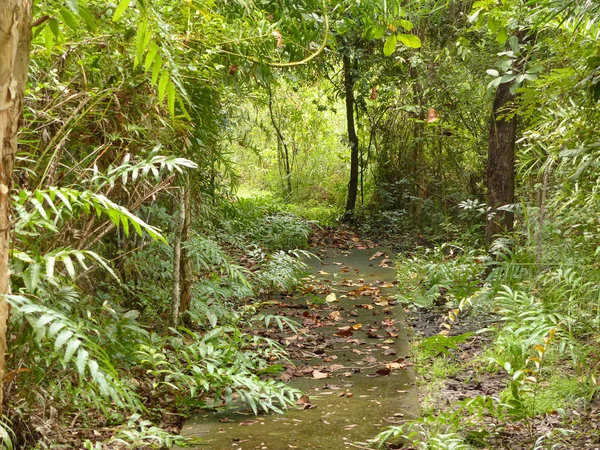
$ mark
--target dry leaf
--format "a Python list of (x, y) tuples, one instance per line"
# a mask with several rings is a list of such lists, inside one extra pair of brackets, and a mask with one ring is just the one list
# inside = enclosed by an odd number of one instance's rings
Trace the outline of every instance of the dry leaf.
[(325, 299), (327, 303), (330, 303), (339, 301), (337, 298), (336, 294), (332, 292), (328, 295), (327, 295), (326, 299)]
[(329, 374), (327, 373), (321, 372), (317, 370), (314, 370), (312, 373), (312, 377), (315, 379), (324, 379), (329, 377)]

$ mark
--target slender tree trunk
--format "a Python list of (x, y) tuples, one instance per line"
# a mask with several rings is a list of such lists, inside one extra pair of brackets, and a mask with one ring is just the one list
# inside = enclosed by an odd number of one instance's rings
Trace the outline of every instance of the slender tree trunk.
[(345, 94), (346, 114), (347, 118), (348, 138), (351, 152), (350, 171), (350, 178), (348, 186), (348, 194), (346, 206), (346, 212), (350, 213), (355, 209), (358, 191), (359, 173), (359, 142), (355, 127), (354, 114), (354, 107), (355, 101), (353, 89), (354, 87), (354, 76), (350, 56), (344, 53), (343, 60), (344, 84)]
[[(192, 267), (190, 258), (187, 249), (183, 246), (181, 247), (180, 282), (181, 287), (180, 294), (180, 315), (190, 310), (191, 304), (191, 289)], [(184, 212), (185, 216), (183, 222), (181, 237), (182, 243), (188, 242), (190, 237), (191, 211), (191, 199), (190, 201), (191, 190), (189, 184), (185, 189), (184, 194)]]
[(3, 395), (2, 382), (5, 375), (5, 355), (7, 348), (7, 326), (10, 310), (4, 296), (10, 293), (9, 252), (11, 223), (10, 200), (11, 179), (17, 144), (17, 135), (22, 112), (24, 91), (26, 83), (31, 35), (31, 24), (32, 0), (0, 0), (0, 155), (1, 159), (0, 170), (0, 416), (2, 412)]
[[(278, 154), (285, 171), (285, 184), (287, 191), (285, 196), (290, 197), (292, 193), (292, 177), (289, 154), (288, 148), (281, 130), (277, 122), (273, 111), (272, 98), (272, 93), (270, 87), (268, 89), (269, 100), (268, 102), (269, 112), (272, 124), (276, 132), (278, 140)], [(283, 151), (280, 150), (282, 146)]]
[(173, 250), (173, 268), (172, 303), (171, 314), (172, 312), (171, 324), (173, 327), (177, 327), (179, 321), (179, 317), (181, 300), (181, 248), (182, 236), (185, 220), (185, 200), (184, 187), (181, 186), (179, 196), (179, 207), (177, 220), (175, 228)]
[[(514, 172), (517, 119), (515, 115), (511, 113), (510, 109), (515, 96), (510, 91), (510, 83), (503, 83), (498, 86), (495, 95), (490, 123), (488, 147), (487, 180), (487, 195), (488, 213), (485, 232), (486, 246), (489, 248), (493, 241), (495, 235), (505, 231), (509, 231), (513, 229), (514, 216), (513, 212), (498, 210), (499, 207), (514, 203)], [(507, 113), (510, 117), (504, 117)]]

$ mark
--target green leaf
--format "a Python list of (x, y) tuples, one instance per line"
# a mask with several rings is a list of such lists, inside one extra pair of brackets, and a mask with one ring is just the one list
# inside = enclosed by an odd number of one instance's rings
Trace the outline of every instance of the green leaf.
[(61, 18), (62, 16), (63, 21), (70, 29), (76, 33), (78, 32), (78, 25), (76, 20), (72, 13), (67, 9), (63, 8), (60, 12)]
[(383, 48), (383, 52), (385, 56), (390, 56), (395, 52), (397, 43), (397, 38), (395, 34), (391, 34), (386, 41)]
[(92, 31), (95, 30), (96, 26), (95, 20), (94, 18), (87, 8), (83, 6), (80, 6), (79, 11), (79, 15), (83, 18), (86, 23), (88, 30)]
[(498, 31), (496, 35), (496, 40), (499, 44), (503, 44), (507, 41), (508, 37), (508, 35), (507, 31), (505, 27), (501, 27)]
[(68, 273), (71, 278), (75, 278), (76, 272), (75, 274), (75, 269), (73, 263), (71, 259), (68, 255), (62, 255), (61, 259), (65, 266)]
[(147, 72), (154, 62), (156, 56), (158, 52), (158, 46), (154, 40), (151, 44), (147, 54), (146, 55), (144, 66), (144, 71), (146, 71)]
[(164, 98), (167, 86), (170, 80), (170, 76), (168, 71), (164, 68), (161, 72), (160, 80), (158, 86), (158, 100), (161, 104)]
[(54, 42), (55, 38), (54, 34), (49, 26), (44, 27), (44, 34), (43, 36), (46, 50), (48, 54), (49, 55), (50, 55), (54, 46)]
[(49, 21), (49, 27), (52, 32), (57, 39), (59, 35), (59, 27), (58, 22), (56, 18), (51, 18)]
[(169, 81), (167, 88), (168, 104), (169, 111), (172, 117), (176, 116), (175, 115), (175, 102), (176, 94), (175, 87), (172, 81)]
[(68, 330), (63, 330), (59, 335), (55, 341), (54, 343), (54, 347), (55, 351), (57, 351), (63, 347), (68, 340), (72, 337), (74, 333), (72, 331)]
[(409, 34), (398, 34), (398, 40), (407, 47), (418, 49), (416, 48), (421, 48), (422, 44), (422, 43), (419, 37), (415, 35)]
[(162, 67), (162, 57), (158, 54), (157, 54), (154, 59), (152, 71), (152, 83), (154, 86), (157, 82), (160, 71)]
[(78, 352), (77, 359), (77, 366), (78, 372), (80, 376), (85, 377), (85, 368), (87, 364), (89, 357), (89, 353), (81, 347)]
[(67, 0), (67, 4), (70, 9), (76, 14), (80, 13), (79, 12), (79, 1), (77, 0)]
[(129, 6), (130, 2), (130, 0), (121, 0), (119, 4), (115, 10), (112, 18), (113, 22), (117, 22), (123, 15)]
[(405, 31), (410, 32), (414, 27), (414, 25), (411, 21), (402, 19), (398, 21), (399, 24)]
[(136, 53), (134, 61), (134, 68), (138, 66), (142, 59), (145, 49), (145, 44), (147, 29), (147, 23), (145, 20), (139, 25), (136, 37)]
[(374, 27), (373, 34), (373, 38), (376, 39), (382, 39), (385, 33), (386, 27), (382, 25), (377, 25)]

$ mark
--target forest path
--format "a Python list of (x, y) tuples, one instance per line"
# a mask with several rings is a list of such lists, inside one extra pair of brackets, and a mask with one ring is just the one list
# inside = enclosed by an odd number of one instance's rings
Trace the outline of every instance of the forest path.
[(218, 450), (233, 449), (237, 450), (260, 449), (270, 450), (309, 449), (341, 450), (355, 447), (354, 443), (372, 438), (384, 427), (418, 416), (418, 398), (414, 373), (408, 359), (409, 345), (405, 329), (403, 309), (390, 297), (396, 291), (392, 252), (386, 249), (357, 245), (352, 248), (327, 247), (311, 249), (322, 259), (309, 261), (313, 274), (305, 292), (296, 298), (286, 298), (271, 312), (294, 318), (304, 324), (305, 335), (282, 333), (276, 337), (284, 343), (294, 359), (295, 367), (289, 366), (280, 378), (307, 394), (299, 402), (298, 410), (288, 410), (282, 415), (254, 415), (247, 411), (204, 412), (194, 417), (183, 427), (182, 435), (201, 438), (203, 443), (192, 448)]

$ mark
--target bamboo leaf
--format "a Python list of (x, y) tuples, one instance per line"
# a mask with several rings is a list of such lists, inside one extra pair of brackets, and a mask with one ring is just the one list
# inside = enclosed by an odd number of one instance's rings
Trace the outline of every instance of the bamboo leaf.
[(130, 2), (130, 0), (121, 0), (114, 12), (113, 16), (112, 18), (113, 22), (117, 22), (123, 15), (129, 6)]

